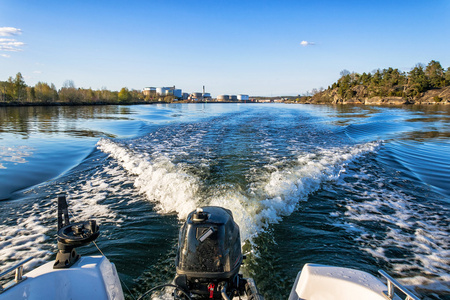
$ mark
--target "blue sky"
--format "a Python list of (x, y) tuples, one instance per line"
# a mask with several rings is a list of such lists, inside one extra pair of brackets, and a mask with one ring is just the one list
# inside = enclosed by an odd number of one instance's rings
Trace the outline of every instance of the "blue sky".
[(77, 87), (99, 89), (103, 87), (117, 91), (123, 87), (141, 89), (147, 86), (175, 86), (187, 92), (201, 91), (203, 85), (213, 94), (288, 95), (303, 94), (314, 88), (326, 87), (338, 79), (340, 71), (344, 69), (361, 73), (391, 67), (407, 71), (416, 64), (437, 60), (446, 68), (450, 66), (450, 0), (330, 1), (232, 1), (171, 0), (159, 1), (34, 1), (0, 0), (0, 81), (21, 72), (29, 86), (41, 81), (55, 84), (59, 89), (66, 80), (73, 80)]

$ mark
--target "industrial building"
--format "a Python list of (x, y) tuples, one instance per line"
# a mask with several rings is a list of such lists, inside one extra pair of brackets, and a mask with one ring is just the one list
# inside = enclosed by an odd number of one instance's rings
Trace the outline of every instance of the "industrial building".
[(211, 96), (210, 93), (205, 93), (195, 92), (190, 94), (188, 99), (192, 101), (209, 101), (211, 100)]
[[(203, 92), (183, 93), (181, 89), (176, 89), (174, 85), (173, 87), (147, 87), (143, 89), (144, 96), (152, 97), (156, 96), (160, 96), (164, 97), (172, 94), (175, 98), (184, 100), (195, 101), (211, 101), (212, 99), (211, 94), (205, 92), (205, 86), (203, 86)], [(221, 95), (217, 96), (217, 101), (222, 102), (234, 101), (232, 102), (240, 101), (249, 101), (249, 95), (241, 94), (236, 95)]]
[(181, 89), (174, 89), (173, 88), (172, 93), (176, 98), (182, 98), (182, 96), (183, 94)]
[(160, 87), (156, 88), (156, 94), (161, 95), (159, 96), (164, 96), (169, 94), (170, 90), (170, 88), (168, 87)]
[(242, 101), (248, 101), (249, 99), (249, 95), (240, 94), (238, 95), (237, 96), (237, 100)]
[(149, 97), (158, 95), (161, 96), (165, 96), (172, 95), (177, 98), (181, 99), (183, 96), (182, 90), (180, 89), (176, 89), (174, 85), (173, 87), (147, 87), (143, 89), (143, 92), (144, 96), (148, 96)]
[(156, 95), (156, 88), (154, 87), (147, 87), (143, 89), (143, 92), (144, 96), (148, 96), (149, 97), (153, 95)]
[(230, 100), (230, 96), (228, 95), (218, 95), (217, 97), (217, 101), (228, 101)]
[(238, 95), (221, 95), (217, 96), (217, 101), (247, 101), (249, 100), (249, 96), (248, 95), (240, 94)]

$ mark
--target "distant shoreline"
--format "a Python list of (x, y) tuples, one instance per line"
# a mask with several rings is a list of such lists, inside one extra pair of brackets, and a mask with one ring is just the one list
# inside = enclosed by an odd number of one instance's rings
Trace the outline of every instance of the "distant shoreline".
[[(431, 89), (414, 98), (408, 98), (397, 96), (381, 96), (363, 97), (355, 96), (348, 98), (341, 97), (338, 93), (337, 88), (326, 90), (311, 97), (307, 97), (300, 99), (296, 103), (313, 104), (339, 104), (348, 105), (346, 104), (355, 105), (446, 105), (450, 104), (450, 86), (447, 87)], [(361, 90), (366, 89), (365, 87), (361, 87)]]
[(297, 102), (341, 104), (391, 105), (410, 105), (418, 104), (423, 105), (446, 104), (450, 104), (450, 66), (445, 70), (438, 61), (433, 60), (426, 66), (418, 64), (407, 73), (401, 71), (397, 69), (389, 68), (360, 74), (346, 70), (341, 71), (341, 77), (334, 83), (326, 89), (314, 90), (313, 95), (298, 100)]
[(0, 107), (23, 107), (46, 106), (90, 106), (113, 105), (143, 105), (166, 104), (217, 104), (232, 103), (247, 104), (245, 103), (254, 104), (264, 104), (264, 102), (252, 102), (248, 101), (246, 102), (216, 101), (199, 101), (195, 102), (177, 101), (172, 102), (154, 101), (151, 102), (147, 101), (141, 101), (137, 102), (120, 103), (104, 102), (92, 102), (88, 103), (82, 102), (75, 102), (71, 103), (67, 102), (9, 102), (0, 102)]
[(92, 103), (76, 102), (71, 103), (65, 102), (11, 102), (0, 102), (0, 107), (11, 107), (44, 106), (89, 106), (112, 105), (132, 105), (149, 104), (153, 104), (162, 103), (160, 102), (138, 102), (122, 103), (100, 102), (90, 102)]
[[(298, 101), (293, 101), (277, 102), (275, 103), (294, 104), (319, 105), (350, 105), (385, 106), (445, 106), (450, 105), (450, 101), (434, 102), (422, 102), (418, 101), (412, 102), (402, 99), (391, 99), (395, 97), (388, 97), (380, 99), (352, 99), (349, 101), (335, 101), (331, 102), (325, 101), (311, 101), (312, 98)], [(240, 104), (272, 104), (275, 102), (225, 102), (209, 101), (187, 102), (180, 101), (182, 102), (141, 102), (119, 103), (104, 102), (82, 103), (67, 103), (63, 102), (45, 103), (23, 103), (13, 102), (5, 103), (0, 102), (0, 107), (37, 107), (74, 106), (86, 106), (121, 105), (125, 106), (132, 105), (144, 105), (167, 104), (233, 104), (231, 103)]]

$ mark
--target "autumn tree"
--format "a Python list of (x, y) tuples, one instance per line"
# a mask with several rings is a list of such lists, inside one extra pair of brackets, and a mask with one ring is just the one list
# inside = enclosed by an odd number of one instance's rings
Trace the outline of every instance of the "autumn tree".
[(26, 88), (27, 94), (27, 101), (30, 102), (35, 102), (36, 98), (35, 88), (33, 87), (31, 87), (27, 86)]
[(13, 89), (12, 84), (12, 79), (10, 76), (10, 80), (6, 81), (0, 81), (0, 101), (3, 102), (8, 102), (12, 100)]
[(72, 103), (79, 102), (81, 99), (80, 95), (75, 87), (74, 81), (70, 80), (66, 80), (63, 85), (59, 92), (59, 98), (63, 101)]
[(131, 94), (128, 89), (129, 88), (123, 88), (121, 89), (118, 95), (118, 98), (119, 102), (123, 103), (130, 102), (132, 98)]
[(42, 103), (47, 103), (51, 102), (55, 100), (54, 98), (56, 90), (47, 84), (48, 83), (39, 82), (34, 86), (37, 101), (44, 102)]
[(143, 101), (145, 98), (144, 93), (143, 95), (142, 91), (137, 90), (133, 89), (130, 91), (131, 95), (132, 101)]

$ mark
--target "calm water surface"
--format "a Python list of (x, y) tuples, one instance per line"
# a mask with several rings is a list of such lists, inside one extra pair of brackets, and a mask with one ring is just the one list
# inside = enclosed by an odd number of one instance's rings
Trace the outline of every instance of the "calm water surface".
[[(336, 265), (361, 269), (375, 274), (381, 267), (426, 299), (450, 299), (450, 107), (408, 107), (400, 108), (296, 105), (182, 104), (172, 105), (0, 108), (0, 270), (23, 258), (35, 257), (29, 268), (55, 258), (56, 196), (62, 193), (70, 195), (69, 204), (76, 221), (95, 217), (103, 228), (98, 243), (103, 252), (115, 263), (121, 278), (135, 296), (156, 285), (170, 281), (174, 275), (174, 261), (179, 227), (189, 212), (198, 206), (219, 205), (231, 209), (241, 229), (247, 259), (243, 269), (244, 275), (254, 277), (266, 299), (286, 299), (298, 271), (308, 262)], [(99, 254), (93, 245), (78, 250), (85, 254)]]

